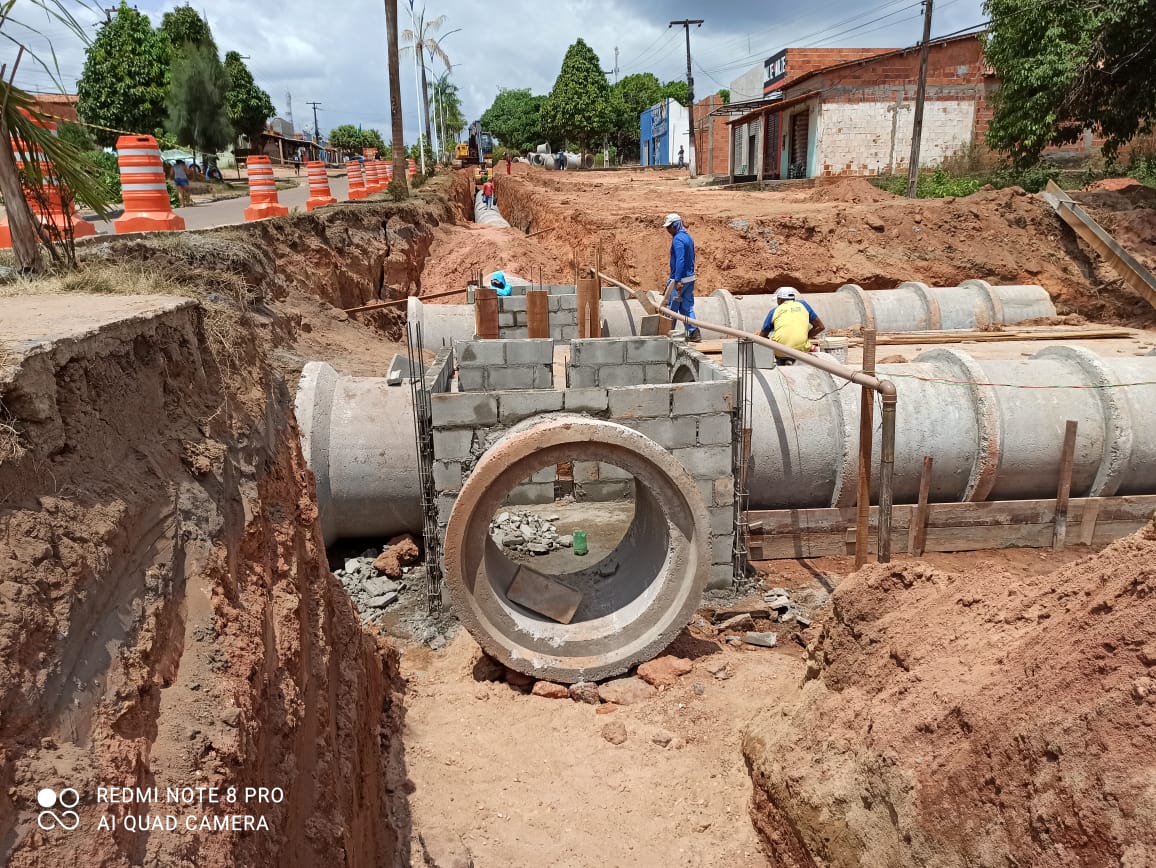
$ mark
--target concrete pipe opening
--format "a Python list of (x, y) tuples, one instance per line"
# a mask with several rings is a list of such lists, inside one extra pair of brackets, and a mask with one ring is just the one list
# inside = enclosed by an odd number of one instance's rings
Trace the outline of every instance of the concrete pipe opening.
[[(690, 621), (709, 579), (711, 558), (709, 515), (694, 480), (673, 456), (649, 438), (620, 424), (574, 416), (531, 419), (510, 430), (480, 459), (463, 486), (452, 510), (445, 536), (445, 583), (457, 616), (486, 651), (512, 669), (546, 680), (569, 683), (615, 676), (660, 653)], [(523, 481), (546, 468), (579, 461), (615, 466), (634, 480), (632, 519), (614, 550), (574, 571), (551, 575), (510, 558), (494, 540), (489, 529), (495, 513), (517, 508), (506, 505), (509, 495)]]

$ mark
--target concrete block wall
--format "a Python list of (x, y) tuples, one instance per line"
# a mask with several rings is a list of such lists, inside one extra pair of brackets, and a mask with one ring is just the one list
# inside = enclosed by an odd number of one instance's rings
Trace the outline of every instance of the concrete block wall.
[(665, 337), (632, 337), (628, 338), (591, 338), (570, 341), (571, 354), (567, 370), (567, 384), (570, 388), (581, 389), (596, 387), (617, 389), (632, 386), (667, 384), (671, 382), (671, 364), (673, 360), (675, 343)]
[[(596, 358), (606, 358), (605, 366), (611, 365), (618, 350), (624, 355), (620, 366), (655, 364), (646, 357), (658, 354), (661, 343), (695, 381), (620, 387), (592, 386), (554, 390), (436, 393), (431, 396), (434, 452), (434, 481), (439, 497), (439, 526), (445, 528), (457, 494), (479, 457), (514, 424), (532, 416), (568, 411), (619, 422), (648, 436), (678, 459), (693, 477), (710, 513), (712, 544), (712, 584), (722, 588), (730, 583), (733, 539), (733, 419), (736, 397), (736, 376), (696, 352), (665, 338), (575, 340), (580, 364), (593, 365)], [(602, 502), (631, 496), (634, 482), (622, 469), (605, 463), (576, 461), (572, 464), (575, 499)], [(509, 504), (548, 503), (554, 499), (556, 467), (543, 468), (509, 495)], [(633, 363), (625, 361), (630, 345), (635, 345)]]
[(459, 392), (477, 392), (507, 390), (536, 390), (553, 389), (553, 363), (554, 341), (549, 339), (500, 340), (467, 340), (454, 345)]

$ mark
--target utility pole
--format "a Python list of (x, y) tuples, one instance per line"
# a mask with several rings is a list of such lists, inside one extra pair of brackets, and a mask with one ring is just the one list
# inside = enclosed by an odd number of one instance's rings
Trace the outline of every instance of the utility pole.
[(705, 20), (691, 20), (670, 21), (668, 29), (677, 26), (683, 26), (686, 38), (688, 97), (688, 119), (690, 131), (689, 144), (688, 175), (692, 180), (696, 175), (695, 169), (694, 112), (694, 90), (689, 30), (691, 24), (701, 27)]
[(321, 140), (319, 132), (319, 127), (317, 115), (317, 109), (321, 104), (315, 101), (307, 101), (306, 104), (312, 106), (315, 125), (314, 143), (319, 144)]
[(286, 91), (286, 119), (290, 127), (290, 135), (295, 138), (296, 132), (293, 116), (292, 101), (291, 91)]
[(619, 49), (616, 45), (614, 49), (615, 55), (614, 74), (615, 80), (615, 84), (618, 85), (619, 67)]
[(912, 142), (906, 194), (907, 198), (916, 198), (919, 172), (920, 150), (928, 69), (933, 0), (924, 0), (924, 25), (920, 56), (920, 69), (915, 102)]

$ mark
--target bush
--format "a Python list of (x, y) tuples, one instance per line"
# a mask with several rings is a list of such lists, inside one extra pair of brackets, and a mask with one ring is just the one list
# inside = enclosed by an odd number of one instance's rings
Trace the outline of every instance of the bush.
[(394, 201), (402, 201), (406, 199), (409, 194), (407, 186), (403, 181), (397, 180), (393, 180), (388, 185), (386, 189), (387, 195)]
[(1045, 188), (1049, 180), (1055, 180), (1060, 176), (1060, 171), (1057, 167), (1041, 164), (1024, 169), (1017, 169), (1006, 167), (996, 171), (992, 176), (991, 183), (998, 188), (1018, 186), (1031, 193), (1037, 193)]
[(166, 185), (171, 207), (176, 208), (180, 206), (180, 199), (175, 185), (172, 180), (167, 180)]
[[(91, 171), (98, 176), (98, 180), (102, 187), (108, 191), (110, 201), (116, 202), (121, 200), (122, 196), (118, 159), (116, 155), (99, 150), (94, 150), (83, 152), (82, 158)], [(91, 203), (82, 203), (88, 205)]]

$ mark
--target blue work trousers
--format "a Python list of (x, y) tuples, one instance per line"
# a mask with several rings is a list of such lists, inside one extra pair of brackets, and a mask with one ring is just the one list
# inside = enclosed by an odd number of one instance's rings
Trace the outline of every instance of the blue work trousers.
[[(694, 292), (695, 280), (683, 281), (681, 291), (673, 287), (670, 302), (670, 309), (677, 313), (690, 318), (695, 319), (694, 304)], [(698, 330), (688, 326), (688, 334)]]

